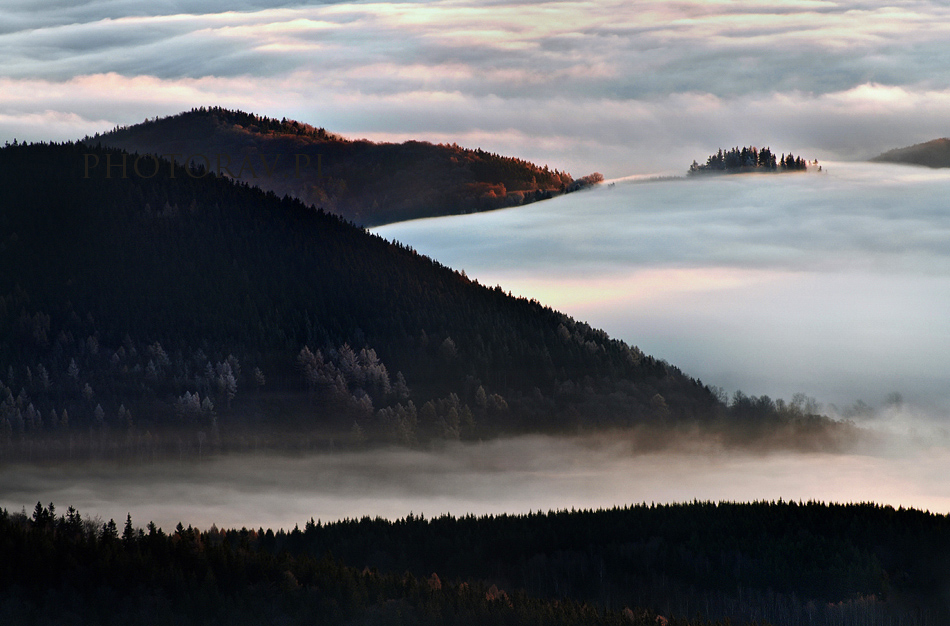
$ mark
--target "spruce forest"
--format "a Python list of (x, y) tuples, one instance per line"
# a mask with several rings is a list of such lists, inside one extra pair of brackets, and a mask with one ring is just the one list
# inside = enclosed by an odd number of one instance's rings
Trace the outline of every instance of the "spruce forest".
[(806, 171), (809, 163), (801, 157), (796, 157), (790, 153), (778, 157), (767, 147), (760, 149), (754, 146), (740, 148), (736, 147), (724, 151), (721, 147), (717, 153), (709, 156), (704, 164), (700, 164), (694, 160), (688, 171), (688, 175), (724, 173), (772, 172), (785, 172)]
[(153, 524), (138, 528), (128, 516), (121, 531), (114, 520), (103, 523), (69, 507), (65, 514), (38, 502), (31, 516), (0, 511), (0, 619), (9, 624), (370, 624), (511, 624), (724, 626), (728, 624), (876, 624), (933, 625), (945, 623), (950, 530), (945, 516), (867, 504), (853, 505), (783, 502), (741, 504), (696, 502), (684, 505), (638, 506), (596, 511), (564, 511), (515, 516), (425, 518), (411, 515), (396, 521), (362, 518), (324, 524), (310, 519), (302, 530), (196, 529), (180, 524), (168, 534)]

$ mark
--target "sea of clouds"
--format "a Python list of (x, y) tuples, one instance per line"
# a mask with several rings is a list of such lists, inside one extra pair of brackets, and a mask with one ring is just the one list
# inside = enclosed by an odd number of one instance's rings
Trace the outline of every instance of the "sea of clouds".
[(945, 203), (950, 194), (950, 171), (896, 165), (832, 162), (803, 174), (707, 177), (651, 182), (623, 182), (520, 208), (480, 214), (406, 222), (374, 229), (379, 235), (402, 242), (488, 285), (498, 284), (517, 295), (534, 298), (674, 364), (708, 384), (752, 394), (788, 399), (798, 391), (817, 398), (830, 411), (846, 412), (857, 400), (874, 407), (896, 391), (908, 404), (943, 414), (950, 408), (950, 317), (950, 217)]
[(347, 136), (392, 141), (411, 139), (452, 142), (545, 163), (578, 176), (597, 170), (610, 177), (635, 173), (678, 172), (694, 158), (720, 146), (755, 144), (823, 159), (868, 158), (888, 149), (941, 137), (950, 125), (950, 69), (945, 52), (950, 33), (950, 9), (943, 2), (794, 1), (773, 3), (635, 0), (503, 3), (492, 0), (447, 0), (396, 2), (317, 2), (250, 0), (245, 2), (12, 0), (0, 7), (0, 140), (69, 140), (198, 106), (223, 106), (310, 123)]

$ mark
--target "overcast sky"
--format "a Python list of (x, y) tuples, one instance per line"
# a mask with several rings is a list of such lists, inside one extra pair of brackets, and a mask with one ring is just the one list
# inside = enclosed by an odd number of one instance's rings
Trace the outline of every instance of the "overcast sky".
[(305, 3), (276, 1), (6, 0), (0, 10), (0, 139), (65, 140), (203, 105), (219, 105), (308, 122), (347, 136), (396, 141), (411, 138), (450, 142), (533, 159), (581, 175), (597, 170), (610, 177), (639, 173), (677, 172), (721, 146), (756, 143), (818, 159), (864, 159), (885, 150), (950, 134), (950, 9), (945, 2), (683, 1), (500, 2), (489, 0)]

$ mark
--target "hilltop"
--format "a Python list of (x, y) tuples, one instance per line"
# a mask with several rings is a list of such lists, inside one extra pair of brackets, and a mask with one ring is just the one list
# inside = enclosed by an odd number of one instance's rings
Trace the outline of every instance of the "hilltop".
[(894, 149), (883, 153), (871, 159), (872, 162), (883, 162), (920, 165), (935, 168), (950, 167), (950, 138), (942, 138), (902, 148)]
[[(570, 174), (515, 158), (458, 146), (415, 141), (398, 144), (348, 139), (311, 125), (287, 119), (278, 120), (240, 111), (202, 107), (170, 117), (152, 120), (85, 138), (85, 144), (111, 147), (142, 154), (172, 155), (180, 163), (188, 162), (282, 196), (286, 194), (367, 227), (417, 218), (477, 212), (525, 204), (589, 186), (603, 179), (599, 174), (575, 180)], [(143, 166), (142, 175), (152, 173)]]

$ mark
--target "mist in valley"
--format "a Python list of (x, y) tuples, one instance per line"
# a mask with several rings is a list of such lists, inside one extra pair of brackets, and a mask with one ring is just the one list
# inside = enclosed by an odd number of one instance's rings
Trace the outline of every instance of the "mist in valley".
[(411, 513), (423, 516), (518, 513), (553, 510), (606, 508), (644, 502), (790, 500), (836, 502), (873, 502), (942, 512), (950, 511), (950, 488), (944, 479), (950, 456), (950, 433), (940, 425), (893, 407), (857, 425), (847, 440), (822, 439), (810, 447), (787, 432), (770, 440), (734, 441), (714, 431), (692, 428), (617, 431), (566, 436), (533, 435), (471, 443), (453, 442), (426, 449), (397, 447), (304, 454), (227, 454), (143, 463), (91, 462), (66, 465), (6, 464), (0, 468), (0, 507), (29, 513), (37, 502), (76, 507), (83, 515), (121, 521), (129, 513), (139, 528), (152, 521), (169, 532), (180, 522), (199, 528), (292, 528), (313, 519), (325, 522), (366, 516), (399, 519)]
[(822, 173), (774, 175), (754, 174), (647, 182), (629, 180), (531, 206), (474, 215), (404, 222), (375, 229), (378, 234), (404, 243), (483, 282), (547, 304), (673, 364), (707, 384), (785, 400), (801, 391), (818, 399), (825, 411), (845, 413), (857, 402), (879, 406), (889, 394), (900, 393), (906, 403), (943, 417), (950, 408), (947, 357), (950, 347), (950, 217), (944, 204), (950, 193), (950, 172), (909, 166), (856, 163), (822, 163)]

